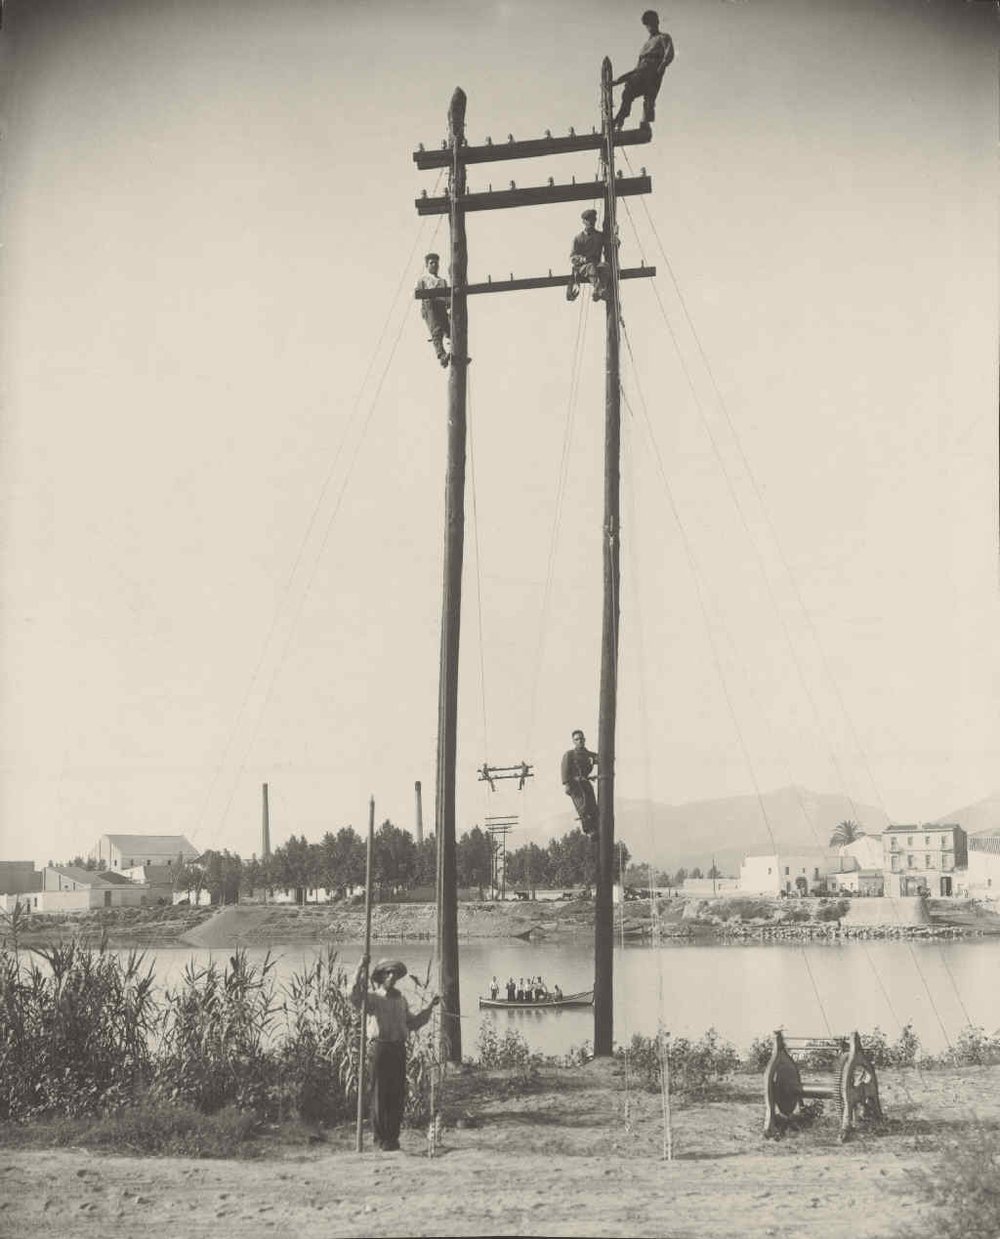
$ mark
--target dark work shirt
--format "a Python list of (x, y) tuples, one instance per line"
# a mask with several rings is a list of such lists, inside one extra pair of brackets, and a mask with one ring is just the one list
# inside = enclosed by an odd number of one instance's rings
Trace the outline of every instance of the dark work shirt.
[(587, 779), (593, 769), (597, 754), (585, 749), (579, 749), (574, 748), (566, 752), (562, 758), (561, 771), (561, 780), (564, 784)]

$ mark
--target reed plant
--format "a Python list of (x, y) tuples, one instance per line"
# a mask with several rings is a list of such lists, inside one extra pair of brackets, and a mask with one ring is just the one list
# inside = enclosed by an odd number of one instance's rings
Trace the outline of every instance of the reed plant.
[(138, 951), (122, 956), (70, 943), (38, 949), (28, 959), (6, 942), (0, 950), (0, 1118), (21, 1121), (42, 1115), (78, 1116), (112, 1110), (129, 1103), (152, 1075), (152, 1044), (159, 1018), (153, 991), (153, 971)]
[(259, 965), (250, 962), (244, 950), (237, 950), (223, 968), (213, 961), (203, 968), (189, 961), (179, 986), (166, 990), (161, 1042), (157, 1056), (155, 1092), (168, 1100), (187, 1103), (208, 1114), (215, 1113), (227, 1105), (265, 1115), (273, 1111), (276, 1079), (275, 1056), (268, 1042), (278, 1011), (273, 974), (275, 963), (269, 953)]

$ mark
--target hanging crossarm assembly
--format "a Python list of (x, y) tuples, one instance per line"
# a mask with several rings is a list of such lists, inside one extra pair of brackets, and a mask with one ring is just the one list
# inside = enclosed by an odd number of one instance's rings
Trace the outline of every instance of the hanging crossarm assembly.
[(504, 767), (498, 766), (491, 766), (485, 763), (478, 769), (478, 780), (487, 782), (492, 790), (496, 790), (495, 780), (518, 779), (518, 790), (523, 790), (526, 779), (534, 777), (533, 767), (523, 761), (517, 765)]

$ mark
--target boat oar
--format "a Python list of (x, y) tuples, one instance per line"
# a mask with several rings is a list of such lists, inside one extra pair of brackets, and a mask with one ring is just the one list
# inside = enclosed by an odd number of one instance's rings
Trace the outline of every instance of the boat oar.
[(374, 818), (374, 797), (370, 798), (369, 824), (366, 851), (365, 903), (365, 937), (362, 999), (360, 1012), (358, 1086), (356, 1130), (356, 1151), (361, 1153), (363, 1145), (363, 1117), (367, 1019), (371, 930), (371, 907)]

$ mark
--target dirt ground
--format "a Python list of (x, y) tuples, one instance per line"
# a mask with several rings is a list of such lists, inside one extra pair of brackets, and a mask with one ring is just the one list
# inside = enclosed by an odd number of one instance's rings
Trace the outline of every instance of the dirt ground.
[(668, 1236), (672, 1239), (774, 1236), (780, 1239), (874, 1239), (912, 1228), (935, 1234), (933, 1214), (919, 1192), (946, 1142), (973, 1132), (975, 1122), (1000, 1123), (1000, 1068), (965, 1068), (945, 1072), (885, 1071), (881, 1083), (887, 1120), (883, 1130), (862, 1131), (840, 1146), (832, 1111), (775, 1142), (763, 1141), (761, 1088), (755, 1077), (737, 1077), (720, 1099), (673, 1107), (673, 1161), (662, 1161), (663, 1120), (660, 1096), (627, 1088), (620, 1068), (605, 1061), (574, 1069), (547, 1068), (527, 1087), (506, 1076), (460, 1073), (448, 1079), (446, 1107), (454, 1123), (443, 1132), (437, 1155), (429, 1160), (425, 1132), (404, 1130), (402, 1153), (355, 1153), (352, 1127), (330, 1133), (326, 1139), (247, 1161), (107, 1157), (81, 1150), (0, 1150), (0, 1233), (25, 1239), (100, 1236), (133, 1238), (147, 1231), (195, 1237), (423, 1235)]

